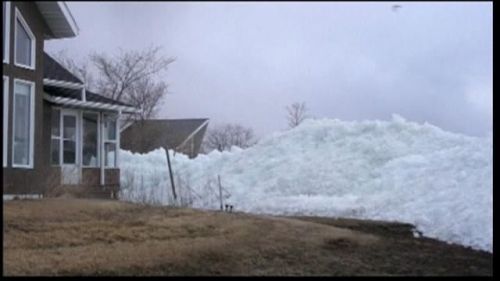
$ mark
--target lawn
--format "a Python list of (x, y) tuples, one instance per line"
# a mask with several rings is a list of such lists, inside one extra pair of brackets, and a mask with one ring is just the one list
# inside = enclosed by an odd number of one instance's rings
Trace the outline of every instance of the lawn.
[(283, 217), (195, 210), (186, 208), (154, 207), (109, 200), (55, 198), (38, 200), (17, 200), (4, 202), (3, 229), (4, 275), (244, 275), (456, 275), (492, 275), (493, 265), (492, 254), (425, 238), (414, 238), (409, 225), (381, 222), (341, 219), (306, 217)]

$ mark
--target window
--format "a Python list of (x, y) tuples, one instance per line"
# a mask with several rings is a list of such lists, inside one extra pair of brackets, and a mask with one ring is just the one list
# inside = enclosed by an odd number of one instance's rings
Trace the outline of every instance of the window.
[(9, 97), (9, 81), (8, 77), (4, 76), (3, 77), (3, 167), (7, 167), (7, 145), (8, 127), (9, 121), (8, 123)]
[(10, 38), (10, 2), (3, 2), (3, 60), (4, 64), (9, 62)]
[(50, 159), (51, 165), (71, 165), (79, 163), (79, 157), (77, 153), (77, 149), (79, 146), (79, 141), (80, 135), (78, 122), (79, 118), (79, 114), (77, 111), (69, 110), (62, 110), (58, 108), (53, 108), (51, 116), (51, 148)]
[(34, 123), (34, 83), (27, 81), (16, 79), (14, 81), (13, 106), (13, 144), (12, 155), (13, 167), (33, 168), (33, 145)]
[(97, 167), (99, 162), (98, 159), (99, 144), (98, 141), (98, 126), (99, 122), (97, 113), (91, 113), (83, 112), (83, 135), (82, 158), (82, 162), (83, 166), (92, 167)]
[(36, 41), (34, 36), (26, 22), (17, 8), (16, 7), (15, 14), (15, 45), (14, 49), (15, 61), (15, 65), (31, 69), (35, 69), (35, 53), (36, 47), (35, 45)]
[(51, 164), (54, 165), (59, 165), (60, 163), (60, 151), (61, 135), (60, 124), (61, 112), (59, 109), (55, 108), (52, 110), (51, 117)]
[(76, 143), (77, 137), (77, 114), (63, 114), (62, 121), (63, 119), (62, 143), (63, 141), (63, 164), (76, 164), (76, 147), (77, 141)]
[(116, 116), (108, 115), (104, 115), (103, 122), (104, 128), (103, 132), (104, 136), (104, 153), (105, 167), (116, 167), (117, 165), (116, 161), (117, 155), (117, 120)]

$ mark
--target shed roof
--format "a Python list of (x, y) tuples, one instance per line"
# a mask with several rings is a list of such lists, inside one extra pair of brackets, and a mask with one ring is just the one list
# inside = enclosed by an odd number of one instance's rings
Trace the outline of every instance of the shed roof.
[[(136, 152), (145, 153), (161, 147), (172, 149), (176, 148), (183, 144), (188, 138), (193, 137), (198, 139), (194, 142), (196, 154), (198, 153), (208, 122), (208, 118), (198, 118), (196, 119), (155, 119), (138, 121), (129, 126), (122, 132), (121, 143), (123, 149), (129, 150)], [(197, 134), (194, 137), (193, 133)]]

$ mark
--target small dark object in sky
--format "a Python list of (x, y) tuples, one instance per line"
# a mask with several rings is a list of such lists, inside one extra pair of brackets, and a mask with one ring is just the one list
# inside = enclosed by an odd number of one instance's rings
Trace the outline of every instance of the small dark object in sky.
[(395, 4), (397, 5), (394, 5), (392, 6), (392, 10), (395, 12), (403, 6), (399, 5)]

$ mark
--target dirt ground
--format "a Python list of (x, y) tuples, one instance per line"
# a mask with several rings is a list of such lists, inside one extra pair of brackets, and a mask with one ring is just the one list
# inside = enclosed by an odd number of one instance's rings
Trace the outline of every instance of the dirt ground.
[(425, 238), (414, 239), (409, 225), (382, 222), (311, 217), (278, 217), (166, 207), (151, 207), (109, 200), (61, 199), (45, 199), (41, 200), (22, 200), (3, 202), (3, 241), (4, 275), (175, 275), (281, 275), (292, 276), (315, 275), (339, 276), (368, 275), (493, 275), (493, 258), (491, 253), (478, 251)]

